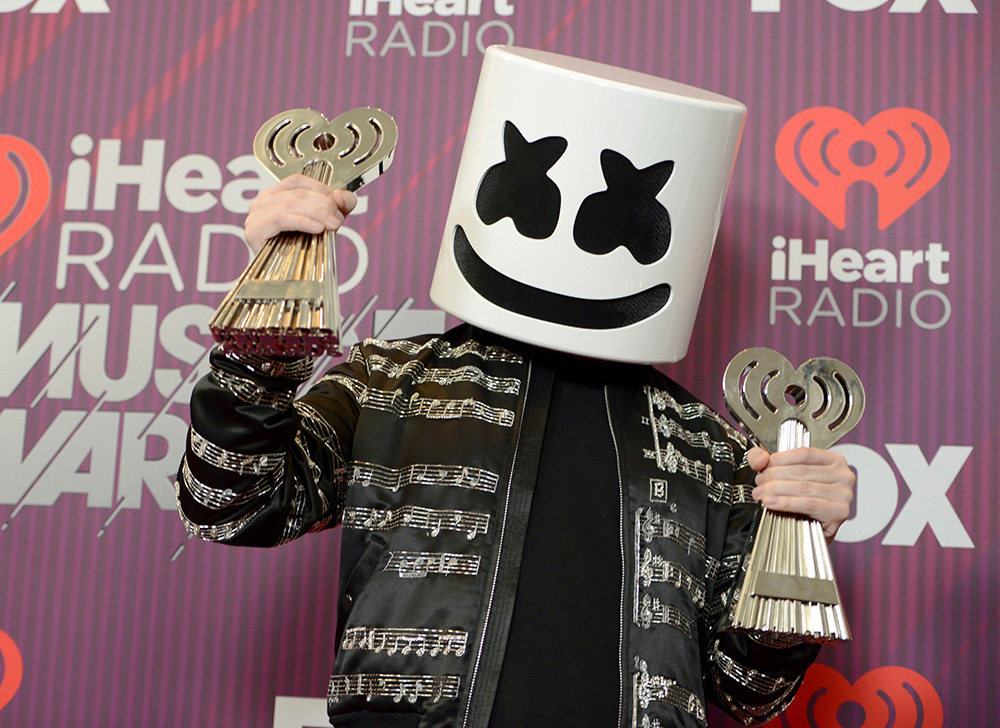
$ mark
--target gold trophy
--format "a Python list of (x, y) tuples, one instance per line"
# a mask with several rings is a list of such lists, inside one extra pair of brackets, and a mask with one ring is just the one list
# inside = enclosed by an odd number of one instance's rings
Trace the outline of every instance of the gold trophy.
[[(317, 235), (285, 231), (267, 241), (208, 323), (215, 339), (228, 347), (273, 356), (314, 356), (339, 352), (340, 322), (333, 232)], [(297, 109), (279, 113), (267, 121), (256, 134), (253, 145), (254, 156), (279, 180), (299, 172), (334, 189), (356, 190), (380, 175), (390, 164), (399, 132), (391, 115), (374, 108), (358, 108), (339, 115), (331, 121), (312, 109)]]
[[(804, 641), (825, 643), (851, 640), (821, 523), (808, 517), (772, 512), (765, 507), (747, 565), (745, 579), (733, 612), (732, 630), (762, 635), (800, 638)], [(723, 383), (725, 401), (730, 411), (757, 440), (772, 453), (809, 446), (827, 449), (856, 426), (864, 411), (865, 397), (861, 381), (852, 369), (834, 358), (814, 358), (794, 370), (786, 358), (768, 348), (752, 348), (739, 353), (726, 368)]]

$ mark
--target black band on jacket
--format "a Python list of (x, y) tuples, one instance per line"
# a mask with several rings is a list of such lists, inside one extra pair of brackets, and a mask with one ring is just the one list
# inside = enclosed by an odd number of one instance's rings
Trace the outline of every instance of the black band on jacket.
[[(470, 699), (463, 725), (485, 726), (488, 722), (496, 692), (497, 683), (505, 652), (520, 568), (522, 550), (540, 458), (553, 380), (553, 370), (537, 359), (529, 364), (518, 434), (515, 438), (511, 455), (512, 468), (502, 520), (502, 533), (496, 542), (494, 562), (496, 568), (490, 593), (482, 640), (474, 665), (470, 687)], [(480, 674), (489, 689), (474, 690)]]

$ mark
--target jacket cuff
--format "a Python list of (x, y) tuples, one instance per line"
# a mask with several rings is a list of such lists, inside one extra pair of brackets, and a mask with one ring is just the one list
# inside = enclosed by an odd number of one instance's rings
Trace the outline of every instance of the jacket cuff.
[(746, 635), (727, 633), (715, 640), (709, 651), (711, 678), (721, 706), (746, 725), (760, 725), (776, 717), (790, 704), (807, 669), (819, 653), (820, 645), (786, 643), (755, 639)]

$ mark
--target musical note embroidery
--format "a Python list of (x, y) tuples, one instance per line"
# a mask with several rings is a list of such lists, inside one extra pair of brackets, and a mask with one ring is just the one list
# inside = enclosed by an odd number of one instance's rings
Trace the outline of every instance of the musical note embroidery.
[(667, 518), (650, 508), (640, 508), (636, 512), (636, 534), (647, 544), (658, 538), (666, 539), (675, 542), (689, 553), (704, 559), (706, 563), (706, 578), (717, 580), (730, 577), (734, 574), (740, 560), (739, 556), (726, 557), (725, 564), (705, 553), (705, 536), (676, 520)]
[(212, 363), (210, 368), (211, 376), (217, 384), (230, 392), (243, 402), (260, 406), (270, 407), (284, 412), (290, 407), (295, 396), (295, 391), (291, 389), (270, 390), (258, 384), (251, 379), (233, 374)]
[(788, 680), (782, 676), (773, 676), (745, 666), (735, 660), (721, 651), (719, 647), (719, 641), (715, 640), (709, 653), (709, 658), (726, 677), (759, 694), (770, 696), (779, 691), (784, 691), (784, 698), (790, 686), (794, 687), (800, 678), (795, 678), (790, 685)]
[(408, 377), (415, 384), (433, 383), (444, 386), (460, 383), (473, 383), (491, 392), (516, 395), (520, 390), (520, 380), (514, 377), (498, 377), (485, 374), (481, 368), (469, 365), (455, 368), (428, 368), (421, 360), (410, 360), (403, 364), (399, 364), (386, 357), (373, 354), (367, 360), (369, 372), (377, 371), (390, 378), (397, 379)]
[(499, 346), (491, 345), (484, 345), (472, 340), (467, 341), (457, 346), (453, 346), (449, 343), (439, 338), (433, 338), (420, 344), (407, 340), (396, 340), (390, 341), (368, 338), (363, 341), (364, 346), (372, 346), (387, 350), (396, 350), (411, 355), (415, 355), (426, 350), (431, 350), (438, 358), (457, 358), (467, 355), (472, 355), (487, 361), (495, 361), (516, 364), (523, 364), (523, 358)]
[(680, 472), (702, 482), (711, 489), (715, 483), (712, 468), (706, 463), (685, 457), (669, 440), (664, 443), (658, 443), (654, 451), (644, 450), (644, 456), (648, 459), (655, 459), (658, 467), (662, 470), (672, 473)]
[(665, 539), (675, 542), (688, 552), (705, 560), (707, 574), (717, 574), (720, 570), (718, 561), (704, 553), (704, 536), (678, 521), (667, 518), (650, 507), (640, 507), (635, 511), (634, 532), (634, 547), (635, 569), (633, 600), (633, 622), (645, 629), (662, 624), (676, 628), (690, 638), (691, 632), (690, 620), (676, 607), (663, 604), (659, 598), (641, 592), (643, 588), (648, 588), (654, 583), (666, 583), (689, 592), (694, 603), (700, 608), (704, 607), (707, 592), (705, 583), (686, 570), (679, 564), (665, 559), (648, 548), (643, 549), (643, 543), (650, 544), (656, 539)]
[(639, 709), (646, 710), (652, 702), (666, 703), (686, 712), (695, 717), (699, 722), (704, 723), (706, 719), (705, 707), (696, 694), (680, 686), (676, 680), (656, 675), (650, 675), (646, 661), (636, 656), (633, 692), (633, 728), (643, 725), (654, 725), (646, 721), (640, 722)]
[(682, 420), (687, 420), (703, 418), (707, 418), (722, 426), (727, 435), (733, 438), (742, 445), (746, 444), (746, 438), (717, 413), (705, 404), (698, 402), (681, 404), (666, 391), (647, 386), (646, 391), (650, 406), (650, 416), (655, 421), (654, 408), (661, 411), (670, 410), (677, 414)]
[(661, 414), (658, 418), (652, 419), (652, 425), (657, 434), (663, 435), (669, 438), (674, 438), (684, 442), (691, 446), (708, 450), (712, 460), (726, 462), (731, 466), (735, 467), (735, 462), (733, 450), (730, 444), (726, 442), (713, 440), (706, 432), (689, 430), (675, 420)]
[(284, 453), (279, 452), (250, 455), (245, 455), (227, 450), (216, 445), (200, 434), (192, 427), (189, 432), (191, 451), (202, 460), (215, 467), (242, 475), (253, 474), (258, 475), (270, 473), (283, 464), (284, 460)]
[(431, 574), (471, 576), (478, 574), (481, 557), (477, 555), (466, 555), (454, 553), (417, 552), (405, 551), (391, 551), (384, 572), (396, 571), (401, 578), (424, 578)]
[(360, 406), (388, 412), (399, 418), (422, 417), (429, 419), (452, 419), (471, 418), (506, 427), (512, 426), (514, 421), (514, 412), (506, 408), (491, 407), (473, 398), (455, 399), (440, 399), (423, 397), (414, 392), (407, 398), (400, 389), (390, 392), (375, 390), (368, 388), (359, 399)]
[(343, 527), (381, 531), (404, 527), (426, 530), (431, 537), (437, 537), (442, 530), (464, 532), (468, 540), (473, 540), (476, 536), (487, 532), (490, 518), (489, 514), (457, 510), (441, 510), (408, 505), (393, 509), (378, 509), (359, 507), (350, 507), (345, 509), (343, 517)]
[(636, 605), (635, 622), (644, 629), (649, 629), (652, 625), (661, 624), (676, 628), (689, 639), (693, 636), (691, 628), (693, 620), (677, 607), (663, 604), (660, 599), (647, 593), (642, 596), (641, 604)]
[(658, 443), (655, 449), (643, 449), (643, 458), (655, 461), (660, 469), (673, 474), (679, 472), (703, 483), (706, 487), (708, 495), (713, 501), (727, 505), (752, 502), (752, 484), (735, 484), (715, 480), (712, 469), (708, 464), (687, 458), (669, 441), (664, 444)]
[(392, 468), (370, 462), (356, 461), (349, 465), (348, 486), (368, 487), (372, 486), (396, 492), (401, 488), (412, 485), (419, 486), (437, 486), (466, 488), (495, 494), (499, 477), (497, 473), (480, 468), (457, 465), (415, 464), (400, 468)]
[(661, 538), (673, 541), (682, 547), (689, 553), (704, 557), (705, 537), (701, 534), (677, 520), (667, 518), (650, 507), (640, 507), (636, 512), (636, 529), (646, 543), (650, 543), (656, 538)]
[(329, 701), (336, 702), (345, 697), (354, 696), (362, 696), (369, 700), (378, 697), (387, 697), (398, 703), (404, 700), (412, 703), (421, 698), (428, 698), (430, 703), (435, 703), (442, 699), (455, 699), (458, 695), (460, 684), (460, 675), (408, 675), (375, 673), (375, 674), (341, 675), (332, 675), (327, 693)]
[(242, 505), (278, 488), (284, 477), (284, 464), (282, 461), (277, 468), (262, 477), (249, 489), (236, 493), (231, 488), (219, 489), (202, 482), (191, 471), (186, 453), (182, 459), (182, 480), (190, 495), (200, 504), (211, 509), (218, 510), (236, 505)]
[(699, 608), (703, 608), (706, 594), (705, 584), (695, 577), (678, 564), (666, 560), (661, 556), (653, 554), (651, 550), (647, 548), (643, 552), (639, 565), (638, 575), (643, 587), (648, 587), (654, 582), (671, 584), (690, 593), (694, 602)]
[[(736, 463), (730, 444), (712, 440), (704, 433), (687, 430), (671, 417), (676, 416), (683, 420), (704, 418), (721, 425), (726, 434), (739, 443), (746, 444), (746, 439), (716, 413), (701, 403), (679, 404), (669, 393), (647, 386), (648, 416), (643, 418), (644, 422), (651, 425), (653, 449), (643, 448), (643, 457), (655, 461), (658, 469), (671, 473), (680, 473), (701, 482), (706, 486), (708, 495), (714, 501), (728, 505), (735, 503), (752, 502), (752, 484), (735, 484), (716, 480), (711, 466), (704, 462), (687, 457), (675, 447), (671, 440), (676, 439), (693, 446), (707, 448), (713, 462)], [(663, 415), (664, 410), (670, 412), (672, 416)]]
[(385, 628), (361, 626), (346, 629), (341, 645), (342, 650), (359, 650), (392, 655), (398, 653), (405, 655), (412, 653), (418, 656), (449, 656), (462, 657), (466, 653), (468, 638), (468, 631), (410, 628)]

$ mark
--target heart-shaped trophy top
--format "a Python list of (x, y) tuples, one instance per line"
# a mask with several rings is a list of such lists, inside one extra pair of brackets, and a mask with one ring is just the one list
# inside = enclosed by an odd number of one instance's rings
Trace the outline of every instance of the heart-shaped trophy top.
[(777, 452), (779, 429), (782, 423), (790, 419), (800, 423), (809, 431), (809, 445), (826, 450), (854, 428), (863, 414), (865, 403), (864, 389), (858, 376), (850, 367), (836, 359), (823, 357), (810, 359), (795, 370), (784, 356), (768, 348), (758, 347), (742, 351), (727, 366), (723, 380), (724, 397), (728, 409), (759, 442), (771, 452)]
[[(303, 173), (323, 182), (333, 189), (346, 189), (354, 191), (376, 178), (390, 165), (398, 136), (397, 126), (391, 115), (379, 109), (364, 107), (344, 112), (329, 121), (320, 113), (311, 109), (294, 109), (277, 114), (266, 122), (256, 134), (253, 145), (254, 156), (279, 180), (295, 173)], [(319, 174), (316, 166), (326, 168)]]

